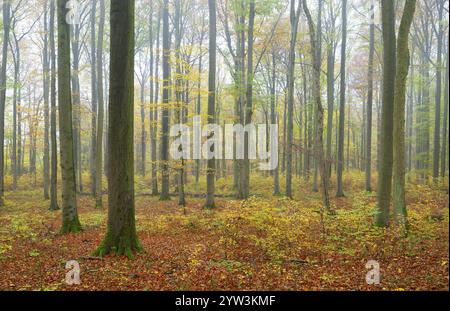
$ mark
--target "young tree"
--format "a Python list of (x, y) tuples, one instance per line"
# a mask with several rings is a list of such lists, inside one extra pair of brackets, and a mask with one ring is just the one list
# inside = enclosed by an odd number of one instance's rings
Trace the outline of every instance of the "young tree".
[(50, 2), (50, 23), (49, 27), (50, 47), (50, 58), (51, 62), (50, 77), (50, 131), (51, 153), (51, 159), (50, 163), (51, 168), (50, 185), (50, 210), (54, 211), (59, 209), (57, 198), (57, 179), (58, 174), (57, 139), (56, 130), (57, 122), (56, 90), (56, 57), (55, 34), (55, 11), (56, 9), (54, 0), (50, 1)]
[(382, 0), (381, 4), (382, 12), (382, 21), (383, 43), (384, 50), (383, 59), (383, 99), (381, 121), (381, 136), (382, 138), (380, 155), (381, 154), (379, 175), (378, 180), (378, 197), (376, 221), (376, 225), (382, 227), (387, 227), (389, 224), (389, 215), (391, 198), (392, 178), (393, 156), (393, 121), (394, 99), (396, 68), (395, 10), (393, 1), (389, 0)]
[(43, 71), (44, 115), (44, 149), (43, 164), (44, 186), (44, 199), (46, 200), (50, 199), (49, 191), (50, 177), (50, 144), (49, 135), (50, 123), (49, 119), (50, 119), (49, 97), (50, 85), (49, 51), (48, 44), (49, 46), (48, 33), (49, 23), (48, 16), (49, 8), (48, 4), (49, 0), (46, 0), (44, 4), (44, 24), (43, 53), (42, 57)]
[(10, 19), (11, 11), (10, 2), (10, 0), (3, 1), (3, 29), (4, 37), (3, 35), (2, 54), (2, 61), (0, 75), (0, 208), (4, 205), (4, 162), (4, 143), (5, 115), (6, 93), (6, 75), (9, 37), (10, 31)]
[(370, 33), (369, 54), (368, 77), (367, 107), (366, 134), (365, 166), (365, 187), (366, 191), (371, 192), (372, 190), (371, 180), (372, 164), (372, 121), (373, 99), (373, 88), (374, 66), (375, 42), (375, 5), (373, 0), (372, 1), (370, 11), (371, 9)]
[(102, 159), (103, 147), (103, 137), (104, 115), (104, 109), (103, 66), (103, 42), (104, 36), (105, 14), (105, 0), (100, 0), (100, 15), (98, 36), (96, 61), (97, 69), (96, 68), (97, 76), (97, 84), (98, 114), (96, 130), (97, 130), (96, 137), (95, 170), (96, 175), (94, 179), (96, 183), (95, 189), (96, 203), (96, 207), (102, 207), (102, 169), (103, 163)]
[(321, 99), (320, 80), (320, 63), (319, 59), (321, 55), (317, 50), (315, 30), (313, 21), (307, 5), (307, 1), (303, 0), (303, 8), (308, 22), (310, 34), (311, 54), (313, 61), (313, 94), (316, 105), (316, 121), (317, 131), (315, 139), (315, 144), (314, 148), (317, 159), (318, 170), (320, 171), (321, 181), (322, 198), (324, 207), (328, 212), (331, 212), (328, 190), (328, 174), (323, 145), (323, 132), (324, 112)]
[(436, 73), (436, 78), (435, 101), (435, 116), (434, 139), (433, 162), (433, 181), (437, 183), (437, 179), (439, 176), (439, 172), (440, 140), (441, 128), (440, 130), (441, 118), (441, 112), (442, 80), (442, 56), (443, 46), (444, 32), (443, 17), (445, 2), (445, 0), (437, 0), (438, 20), (438, 25), (437, 30), (433, 23), (433, 28), (435, 31), (437, 38), (437, 50)]
[(77, 232), (81, 230), (81, 225), (78, 218), (76, 196), (76, 190), (73, 139), (71, 86), (70, 51), (70, 27), (66, 20), (68, 0), (58, 0), (57, 5), (58, 35), (58, 94), (59, 116), (61, 166), (62, 178), (62, 217), (63, 217), (61, 233)]
[(395, 91), (395, 96), (393, 116), (394, 123), (393, 126), (393, 198), (394, 210), (397, 222), (407, 227), (407, 214), (405, 198), (405, 107), (405, 102), (406, 84), (410, 63), (410, 54), (408, 44), (409, 34), (415, 11), (416, 0), (406, 0), (402, 18), (399, 29), (396, 50), (397, 48)]
[(163, 103), (161, 119), (161, 151), (160, 160), (162, 188), (161, 189), (160, 200), (170, 200), (169, 187), (169, 120), (169, 90), (170, 68), (169, 60), (170, 58), (170, 42), (169, 19), (169, 5), (168, 0), (164, 0), (163, 5)]
[(296, 5), (295, 0), (291, 0), (290, 5), (290, 23), (291, 27), (289, 57), (288, 70), (288, 74), (287, 78), (288, 82), (287, 114), (287, 127), (286, 131), (287, 135), (286, 146), (286, 166), (285, 179), (286, 177), (285, 193), (287, 197), (292, 197), (292, 156), (293, 134), (294, 91), (294, 80), (296, 49), (297, 37), (301, 6), (301, 1), (299, 0), (297, 6)]
[(134, 18), (135, 0), (111, 0), (110, 23), (111, 32), (110, 39), (110, 78), (109, 111), (108, 150), (109, 155), (108, 166), (108, 221), (106, 237), (95, 253), (100, 256), (112, 253), (133, 257), (133, 252), (140, 251), (142, 247), (137, 236), (135, 222), (134, 166), (134, 149), (133, 145), (134, 129), (134, 49), (135, 45)]
[[(216, 82), (216, 35), (216, 0), (208, 0), (209, 8), (209, 68), (208, 91), (208, 124), (213, 124), (217, 121), (215, 120)], [(205, 208), (213, 208), (215, 204), (214, 201), (215, 185), (216, 161), (215, 157), (207, 161), (207, 195)], [(212, 152), (218, 147), (214, 144)], [(218, 133), (213, 133), (213, 135), (218, 135)]]

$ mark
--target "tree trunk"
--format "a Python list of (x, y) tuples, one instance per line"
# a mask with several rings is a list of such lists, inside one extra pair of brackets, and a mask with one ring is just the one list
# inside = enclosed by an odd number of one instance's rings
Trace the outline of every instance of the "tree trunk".
[(347, 0), (342, 0), (342, 33), (341, 56), (341, 66), (340, 73), (341, 77), (340, 84), (339, 123), (338, 149), (337, 162), (337, 190), (336, 197), (344, 197), (343, 184), (342, 178), (343, 180), (344, 152), (344, 144), (345, 114), (346, 88), (346, 55), (347, 33)]
[(380, 170), (378, 180), (378, 199), (376, 221), (376, 225), (382, 227), (387, 227), (389, 224), (389, 217), (391, 197), (393, 158), (393, 123), (394, 101), (395, 82), (396, 72), (396, 50), (395, 27), (395, 12), (393, 0), (382, 0), (382, 19), (383, 41), (384, 52), (383, 57), (383, 100), (381, 122), (381, 138), (382, 136), (381, 149)]
[[(48, 30), (49, 26), (48, 21), (48, 0), (45, 1), (44, 22), (44, 36), (43, 59), (43, 81), (44, 103), (44, 149), (43, 164), (44, 186), (44, 199), (49, 201), (50, 197), (49, 191), (50, 181), (50, 152), (49, 129), (50, 125), (49, 118), (50, 118), (49, 111), (49, 88), (50, 84), (49, 73), (48, 40)], [(15, 146), (14, 148), (14, 154), (15, 152)]]
[(286, 180), (285, 191), (287, 197), (292, 198), (292, 156), (293, 134), (294, 87), (294, 75), (295, 69), (296, 47), (298, 27), (301, 4), (300, 0), (296, 9), (295, 4), (295, 0), (291, 0), (290, 7), (290, 23), (291, 27), (288, 72), (288, 89), (287, 112), (287, 127), (286, 131), (287, 135), (286, 146), (286, 171), (285, 176)]
[(0, 73), (0, 208), (4, 205), (4, 152), (4, 129), (5, 114), (6, 94), (6, 74), (7, 64), (8, 48), (10, 28), (10, 16), (11, 12), (10, 7), (10, 1), (3, 1), (3, 28), (4, 32), (2, 50), (2, 65)]
[(368, 83), (367, 108), (366, 130), (365, 159), (365, 187), (366, 191), (371, 192), (372, 190), (371, 180), (372, 160), (372, 122), (373, 100), (373, 87), (374, 65), (375, 41), (375, 5), (373, 0), (372, 0), (371, 7), (370, 39), (369, 48)]
[[(208, 124), (215, 124), (215, 118), (216, 84), (216, 13), (216, 0), (209, 0), (209, 68), (208, 91)], [(215, 156), (207, 161), (207, 195), (205, 208), (213, 208), (215, 204), (214, 200), (215, 188), (216, 160)], [(214, 152), (219, 147), (214, 144), (211, 151)], [(211, 133), (214, 135), (218, 135), (220, 133)]]
[(133, 252), (141, 251), (142, 247), (137, 236), (135, 222), (134, 164), (134, 151), (133, 147), (134, 129), (134, 56), (134, 14), (135, 4), (134, 0), (125, 1), (121, 0), (112, 0), (110, 15), (111, 34), (110, 41), (110, 83), (108, 147), (109, 157), (108, 182), (109, 188), (108, 203), (108, 221), (106, 237), (95, 253), (100, 256), (112, 253), (133, 257)]
[(74, 159), (72, 115), (71, 81), (70, 54), (70, 28), (68, 23), (66, 22), (67, 0), (58, 0), (57, 4), (58, 36), (58, 93), (59, 115), (60, 143), (62, 182), (62, 224), (61, 233), (77, 232), (81, 230), (81, 226), (79, 221), (77, 212), (76, 189)]
[(96, 140), (95, 169), (96, 176), (95, 177), (96, 186), (95, 187), (96, 207), (102, 208), (102, 183), (103, 149), (103, 137), (104, 115), (104, 100), (103, 77), (103, 42), (105, 19), (105, 0), (100, 0), (100, 15), (98, 37), (96, 61), (97, 69), (97, 82), (98, 114)]
[(329, 199), (328, 186), (328, 175), (326, 162), (324, 154), (323, 141), (323, 132), (324, 112), (321, 100), (320, 73), (320, 60), (319, 62), (320, 55), (317, 49), (315, 40), (316, 40), (314, 25), (311, 15), (307, 6), (307, 1), (303, 0), (303, 6), (308, 22), (310, 34), (311, 54), (313, 61), (313, 69), (314, 97), (316, 104), (316, 124), (317, 128), (314, 147), (318, 170), (320, 171), (321, 181), (321, 187), (323, 204), (326, 211), (330, 212), (331, 211)]
[(97, 184), (95, 180), (96, 175), (95, 168), (96, 170), (95, 160), (96, 150), (97, 116), (97, 98), (98, 94), (97, 87), (98, 89), (97, 83), (96, 44), (96, 32), (95, 28), (96, 24), (96, 12), (97, 0), (92, 0), (92, 5), (90, 22), (91, 48), (90, 54), (91, 64), (91, 129), (90, 164), (91, 189), (93, 197), (96, 197), (96, 193), (97, 191), (96, 186)]
[(161, 162), (160, 167), (161, 167), (162, 187), (160, 196), (160, 200), (170, 200), (169, 189), (169, 154), (169, 107), (168, 109), (169, 101), (169, 90), (170, 68), (169, 62), (170, 58), (170, 44), (169, 21), (169, 7), (168, 0), (164, 0), (163, 5), (163, 103), (161, 121), (161, 153), (160, 158)]
[(444, 33), (443, 24), (443, 14), (445, 2), (446, 1), (442, 0), (438, 2), (438, 22), (437, 45), (437, 51), (436, 74), (435, 104), (435, 116), (434, 139), (433, 162), (433, 181), (436, 182), (439, 176), (439, 171), (440, 141), (440, 137), (441, 105), (442, 81), (442, 60), (443, 38)]
[(445, 177), (446, 171), (447, 157), (448, 141), (448, 121), (449, 99), (449, 55), (447, 50), (447, 57), (446, 55), (447, 60), (446, 69), (444, 99), (444, 112), (442, 132), (443, 142), (441, 153), (441, 177)]
[(402, 18), (398, 34), (397, 49), (395, 91), (393, 137), (393, 202), (396, 221), (407, 228), (407, 213), (405, 197), (405, 102), (406, 84), (410, 63), (410, 54), (408, 44), (409, 34), (415, 11), (416, 0), (406, 0)]
[(57, 170), (58, 166), (57, 147), (57, 140), (56, 129), (57, 125), (56, 86), (56, 58), (55, 35), (55, 1), (50, 1), (50, 24), (49, 28), (50, 44), (51, 67), (50, 86), (50, 103), (51, 107), (50, 112), (50, 130), (51, 152), (51, 159), (50, 204), (50, 210), (54, 211), (59, 209), (57, 197), (57, 178), (58, 174)]

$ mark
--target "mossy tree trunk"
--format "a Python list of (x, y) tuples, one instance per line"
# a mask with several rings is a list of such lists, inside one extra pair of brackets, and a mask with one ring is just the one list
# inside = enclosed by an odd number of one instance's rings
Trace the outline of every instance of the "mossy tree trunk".
[(61, 233), (77, 232), (81, 230), (81, 226), (79, 221), (77, 211), (76, 190), (73, 140), (71, 82), (70, 57), (70, 25), (66, 22), (67, 6), (67, 0), (58, 0), (57, 5), (58, 35), (58, 94), (59, 116), (61, 167), (62, 179), (61, 183), (62, 187), (62, 226)]
[(382, 0), (382, 21), (383, 43), (384, 50), (383, 57), (383, 99), (381, 121), (381, 136), (382, 138), (380, 154), (380, 167), (378, 181), (378, 199), (376, 221), (376, 225), (382, 227), (387, 227), (389, 224), (389, 218), (391, 198), (393, 158), (393, 122), (394, 100), (396, 69), (396, 49), (395, 26), (395, 13), (394, 2), (390, 0)]
[(108, 221), (106, 237), (95, 253), (100, 256), (112, 253), (119, 255), (125, 255), (132, 259), (134, 252), (140, 251), (142, 248), (137, 236), (135, 222), (134, 166), (134, 149), (133, 145), (134, 129), (134, 49), (135, 45), (134, 20), (135, 0), (111, 0), (110, 23), (111, 34), (110, 45), (110, 78), (109, 111), (108, 150), (109, 155), (108, 166)]
[(397, 46), (397, 69), (395, 84), (394, 119), (393, 132), (394, 130), (393, 143), (393, 198), (395, 217), (397, 222), (407, 228), (407, 214), (405, 198), (405, 158), (405, 120), (406, 84), (410, 63), (410, 54), (408, 44), (409, 34), (415, 11), (416, 0), (406, 0), (398, 35)]

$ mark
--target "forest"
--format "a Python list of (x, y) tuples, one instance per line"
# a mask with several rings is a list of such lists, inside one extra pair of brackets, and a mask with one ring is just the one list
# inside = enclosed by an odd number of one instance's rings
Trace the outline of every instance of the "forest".
[(449, 291), (449, 0), (2, 0), (1, 4), (0, 123), (0, 291), (213, 291), (220, 290), (323, 291)]

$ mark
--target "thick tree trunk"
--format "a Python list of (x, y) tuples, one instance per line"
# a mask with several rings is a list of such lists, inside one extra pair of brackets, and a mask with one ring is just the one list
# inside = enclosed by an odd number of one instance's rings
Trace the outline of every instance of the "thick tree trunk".
[(81, 230), (81, 226), (78, 217), (77, 211), (75, 174), (74, 159), (72, 115), (71, 81), (70, 54), (70, 28), (68, 23), (66, 22), (67, 0), (58, 0), (57, 4), (58, 36), (58, 93), (59, 115), (60, 143), (61, 149), (62, 195), (62, 226), (61, 233), (77, 232)]
[(109, 155), (108, 168), (108, 221), (106, 237), (95, 253), (101, 256), (111, 253), (119, 255), (125, 255), (132, 259), (134, 252), (142, 250), (136, 231), (135, 220), (134, 166), (134, 150), (133, 146), (134, 124), (134, 16), (135, 4), (134, 0), (125, 1), (121, 0), (111, 0), (110, 21), (111, 33), (110, 46), (110, 77), (109, 114), (108, 149)]
[(395, 12), (393, 0), (382, 0), (382, 23), (384, 52), (383, 57), (383, 99), (381, 123), (381, 138), (382, 136), (381, 149), (380, 170), (378, 180), (378, 199), (376, 221), (376, 225), (382, 227), (387, 227), (389, 224), (389, 218), (391, 197), (392, 179), (393, 155), (393, 123), (394, 101), (395, 82), (396, 72), (396, 49), (395, 26)]
[(416, 0), (406, 0), (398, 35), (397, 48), (396, 70), (394, 112), (393, 139), (393, 200), (395, 216), (398, 223), (407, 227), (407, 213), (405, 197), (405, 122), (406, 83), (410, 64), (410, 54), (408, 44), (409, 34), (415, 11)]

